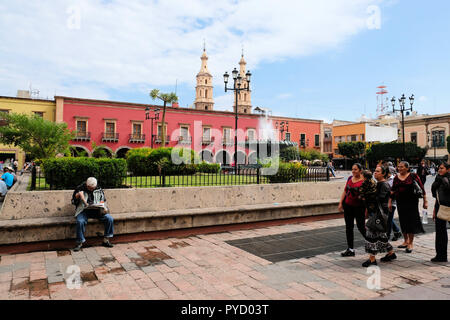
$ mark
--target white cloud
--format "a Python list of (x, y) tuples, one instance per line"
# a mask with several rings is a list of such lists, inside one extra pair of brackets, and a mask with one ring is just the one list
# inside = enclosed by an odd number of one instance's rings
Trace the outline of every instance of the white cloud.
[(214, 110), (223, 111), (233, 111), (234, 95), (234, 93), (230, 93), (228, 94), (223, 95), (215, 97), (214, 98)]
[(294, 96), (290, 93), (280, 93), (282, 94), (278, 94), (276, 97), (276, 99), (281, 99), (283, 100), (288, 99)]
[(354, 0), (290, 1), (252, 0), (240, 1), (230, 0), (218, 1), (196, 0), (187, 1), (177, 0), (152, 1), (136, 0), (77, 0), (6, 1), (0, 0), (0, 87), (6, 93), (27, 86), (28, 82), (38, 83), (41, 90), (76, 96), (88, 93), (92, 99), (108, 97), (108, 90), (127, 90), (145, 87), (172, 85), (177, 78), (180, 83), (194, 84), (196, 74), (199, 70), (202, 44), (206, 40), (210, 68), (216, 84), (223, 84), (222, 75), (225, 70), (231, 71), (240, 58), (241, 44), (244, 44), (248, 70), (257, 69), (262, 62), (271, 62), (292, 57), (307, 55), (338, 46), (352, 36), (366, 29), (367, 7), (378, 3), (382, 0)]

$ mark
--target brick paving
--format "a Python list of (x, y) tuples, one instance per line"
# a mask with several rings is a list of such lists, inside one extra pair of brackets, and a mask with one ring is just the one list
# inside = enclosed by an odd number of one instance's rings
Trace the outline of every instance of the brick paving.
[[(66, 250), (0, 256), (0, 299), (6, 300), (21, 299), (52, 299), (57, 300), (76, 299), (161, 299), (170, 300), (237, 299), (252, 300), (256, 299), (303, 300), (330, 299), (335, 300), (386, 299), (450, 299), (450, 267), (447, 263), (435, 264), (428, 261), (434, 256), (434, 232), (417, 236), (413, 253), (407, 255), (403, 250), (397, 249), (398, 260), (389, 263), (378, 263), (381, 279), (380, 288), (368, 289), (367, 282), (372, 274), (360, 264), (368, 258), (361, 247), (356, 247), (356, 257), (344, 258), (339, 255), (345, 248), (345, 242), (335, 244), (341, 246), (340, 250), (318, 254), (312, 257), (277, 261), (269, 261), (229, 244), (239, 240), (269, 236), (282, 238), (289, 234), (305, 232), (320, 235), (327, 228), (344, 227), (343, 219), (318, 221), (185, 237), (117, 244), (114, 248), (89, 247), (77, 252)], [(82, 285), (79, 289), (69, 289), (66, 284), (74, 275), (66, 269), (73, 264), (80, 268)], [(401, 240), (393, 244), (400, 244)]]

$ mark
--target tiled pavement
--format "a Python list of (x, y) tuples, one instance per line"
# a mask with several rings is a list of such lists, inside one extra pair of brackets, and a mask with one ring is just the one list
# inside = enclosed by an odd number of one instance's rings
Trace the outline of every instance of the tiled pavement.
[[(398, 250), (398, 259), (388, 264), (379, 263), (381, 279), (381, 289), (369, 289), (366, 282), (373, 275), (360, 265), (367, 258), (362, 247), (357, 249), (357, 256), (353, 258), (342, 258), (337, 251), (306, 258), (293, 259), (274, 263), (258, 257), (225, 242), (240, 239), (266, 236), (341, 226), (345, 225), (343, 219), (320, 221), (187, 237), (119, 244), (113, 248), (95, 247), (85, 248), (81, 252), (63, 251), (53, 251), (1, 256), (0, 264), (0, 299), (191, 299), (195, 300), (212, 299), (381, 299), (427, 298), (450, 299), (450, 269), (448, 264), (434, 264), (428, 261), (434, 256), (434, 233), (428, 233), (417, 237), (413, 254), (408, 254)], [(70, 265), (78, 265), (83, 283), (79, 289), (68, 289), (65, 282), (72, 274), (67, 272)], [(341, 249), (345, 249), (345, 242)]]

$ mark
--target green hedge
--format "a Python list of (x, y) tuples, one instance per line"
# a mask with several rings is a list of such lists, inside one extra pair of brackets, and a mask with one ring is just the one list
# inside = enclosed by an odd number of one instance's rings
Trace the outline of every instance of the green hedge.
[(81, 158), (55, 158), (43, 160), (41, 166), (44, 172), (46, 182), (51, 185), (52, 189), (66, 190), (73, 189), (80, 184), (86, 181), (87, 177), (95, 177), (98, 181), (99, 186), (103, 188), (116, 188), (122, 186), (122, 179), (126, 176), (127, 168), (127, 162), (123, 159), (114, 159), (100, 158), (100, 159), (80, 157)]
[(197, 165), (197, 172), (206, 173), (219, 173), (221, 165), (217, 163), (208, 163), (204, 161)]
[(270, 183), (288, 183), (297, 181), (301, 178), (306, 176), (307, 171), (306, 167), (299, 163), (279, 163), (279, 167), (277, 173), (274, 175), (267, 175), (266, 177), (269, 179)]
[[(159, 168), (158, 164), (160, 164), (166, 175), (182, 175), (195, 174), (196, 168), (195, 162), (198, 162), (198, 157), (193, 150), (185, 148), (174, 148), (170, 147), (168, 148), (161, 148), (155, 149), (145, 148), (133, 149), (127, 152), (127, 160), (128, 170), (134, 174), (132, 175), (143, 176), (159, 175)], [(183, 163), (178, 164), (172, 162), (172, 151), (178, 152), (180, 159), (190, 160), (185, 162), (191, 162), (189, 163)]]

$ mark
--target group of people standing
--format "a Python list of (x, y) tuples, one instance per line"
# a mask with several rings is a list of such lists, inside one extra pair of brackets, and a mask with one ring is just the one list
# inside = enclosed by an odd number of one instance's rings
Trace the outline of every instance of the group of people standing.
[[(369, 259), (362, 264), (365, 267), (377, 265), (376, 256), (379, 252), (387, 254), (379, 260), (386, 263), (397, 258), (393, 247), (389, 241), (392, 230), (394, 234), (391, 241), (396, 241), (403, 236), (404, 240), (397, 248), (405, 249), (405, 253), (412, 253), (414, 236), (424, 232), (419, 212), (419, 199), (423, 198), (423, 209), (428, 209), (428, 201), (424, 186), (427, 172), (418, 170), (418, 174), (411, 172), (409, 162), (403, 161), (398, 164), (396, 171), (391, 162), (379, 164), (373, 174), (368, 170), (364, 170), (361, 164), (357, 163), (352, 166), (352, 175), (348, 179), (341, 197), (338, 209), (344, 213), (348, 249), (340, 255), (344, 257), (355, 256), (353, 231), (355, 219), (358, 230), (365, 238), (365, 250), (369, 255)], [(433, 213), (433, 218), (436, 222), (436, 256), (430, 261), (435, 262), (446, 262), (448, 238), (446, 229), (447, 221), (437, 217), (440, 206), (450, 207), (450, 166), (443, 162), (439, 167), (438, 174), (432, 186), (433, 197), (439, 196), (439, 201), (436, 201)], [(397, 208), (400, 224), (400, 229), (396, 224), (393, 218)]]

